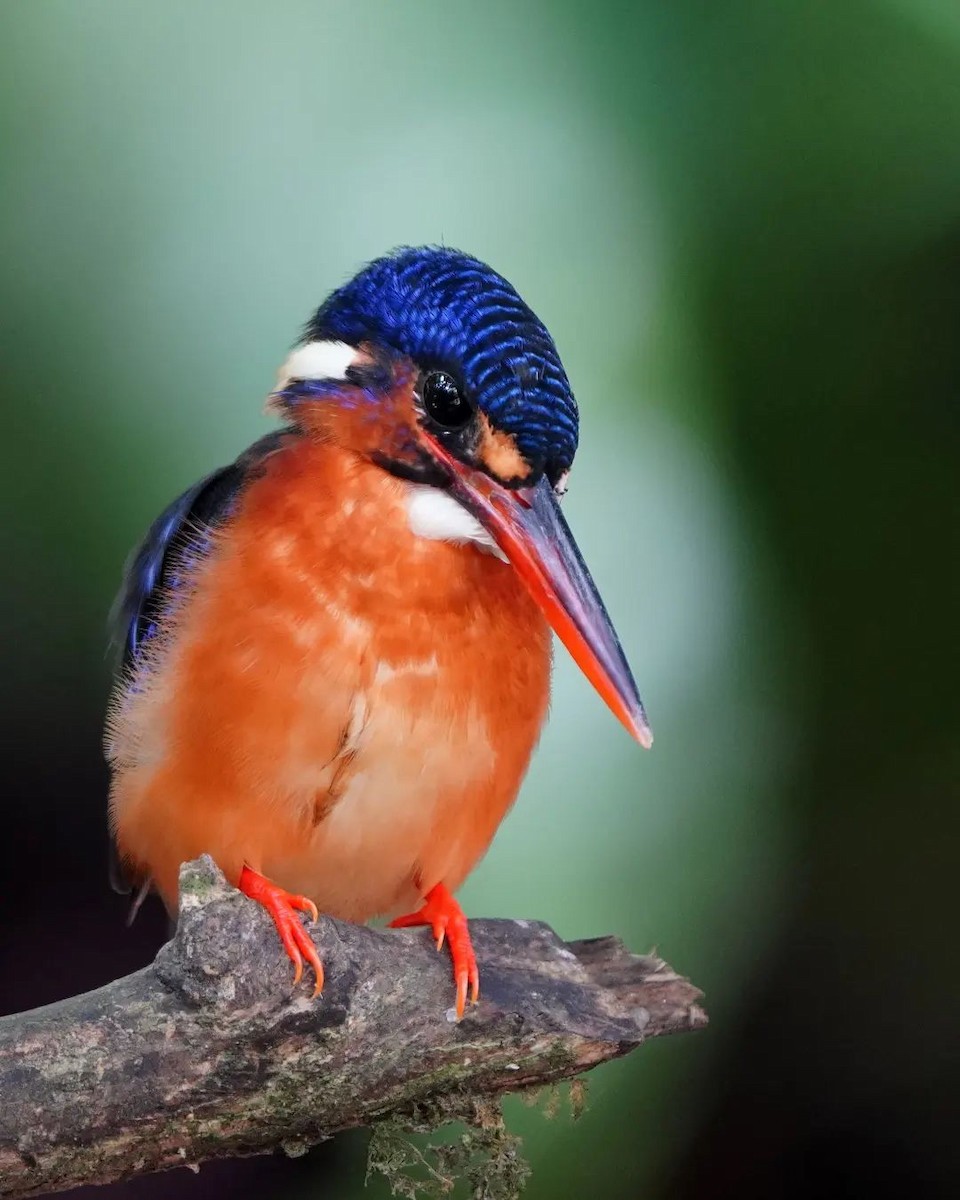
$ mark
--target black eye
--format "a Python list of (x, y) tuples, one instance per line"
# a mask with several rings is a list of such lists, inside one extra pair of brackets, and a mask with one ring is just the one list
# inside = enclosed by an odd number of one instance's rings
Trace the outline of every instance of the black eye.
[(473, 410), (453, 378), (445, 372), (437, 371), (426, 375), (422, 388), (422, 396), (424, 408), (431, 418), (439, 424), (449, 428), (459, 428), (466, 424), (473, 414)]

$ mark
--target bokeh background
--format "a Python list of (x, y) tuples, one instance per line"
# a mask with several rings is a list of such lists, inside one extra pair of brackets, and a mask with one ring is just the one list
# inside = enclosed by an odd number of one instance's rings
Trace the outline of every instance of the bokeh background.
[[(0, 13), (0, 271), (4, 440), (2, 593), (3, 871), (0, 887), (0, 1004), (10, 1012), (93, 987), (150, 960), (165, 931), (160, 909), (147, 907), (132, 932), (106, 883), (101, 723), (109, 682), (104, 621), (127, 550), (170, 497), (260, 435), (274, 372), (311, 307), (363, 262), (396, 244), (440, 241), (476, 252), (507, 275), (553, 331), (582, 406), (583, 436), (566, 510), (633, 661), (658, 739), (651, 755), (637, 751), (561, 653), (551, 722), (518, 805), (461, 896), (470, 914), (543, 917), (567, 938), (615, 931), (640, 951), (653, 945), (705, 989), (712, 1023), (704, 1034), (657, 1043), (591, 1077), (589, 1111), (576, 1126), (511, 1103), (509, 1123), (525, 1136), (533, 1198), (956, 1196), (957, 997), (957, 549), (960, 460), (960, 7), (952, 0), (631, 4), (174, 0), (4, 0)], [(357, 1133), (295, 1162), (264, 1159), (147, 1179), (95, 1194), (119, 1197), (359, 1196), (365, 1136)]]

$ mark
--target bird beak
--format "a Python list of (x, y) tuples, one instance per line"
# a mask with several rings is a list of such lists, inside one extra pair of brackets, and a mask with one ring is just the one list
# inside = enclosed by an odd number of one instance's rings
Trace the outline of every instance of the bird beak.
[(555, 493), (545, 476), (534, 486), (509, 490), (484, 473), (466, 466), (434, 442), (439, 457), (452, 475), (451, 492), (491, 534), (588, 680), (631, 735), (645, 748), (650, 748), (653, 739), (638, 691), (618, 638), (597, 589), (562, 514)]

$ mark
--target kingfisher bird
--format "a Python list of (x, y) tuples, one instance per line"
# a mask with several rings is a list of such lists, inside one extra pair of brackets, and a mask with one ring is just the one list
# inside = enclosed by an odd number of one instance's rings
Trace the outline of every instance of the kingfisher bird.
[(208, 852), (233, 885), (268, 910), (300, 982), (306, 961), (321, 992), (324, 970), (301, 913), (359, 921), (385, 915), (393, 926), (427, 925), (452, 954), (458, 1018), (479, 994), (479, 973), (465, 917), (453, 894), (486, 850), (517, 794), (547, 713), (551, 665), (551, 627), (629, 733), (645, 747), (653, 740), (635, 682), (602, 601), (559, 508), (578, 444), (579, 411), (553, 339), (509, 282), (482, 261), (448, 247), (398, 249), (370, 263), (320, 305), (286, 360), (268, 404), (284, 425), (182, 494), (159, 516), (128, 563), (113, 617), (122, 652), (105, 733), (115, 862), (128, 889), (157, 890), (171, 915), (177, 910), (179, 864)]

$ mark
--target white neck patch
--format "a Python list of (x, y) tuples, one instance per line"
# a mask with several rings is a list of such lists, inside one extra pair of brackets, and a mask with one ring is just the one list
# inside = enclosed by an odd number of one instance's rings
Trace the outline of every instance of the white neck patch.
[(282, 391), (289, 383), (299, 380), (342, 380), (346, 378), (347, 369), (360, 358), (356, 348), (340, 341), (315, 341), (299, 346), (293, 350), (281, 368), (278, 375), (277, 391)]
[(414, 534), (425, 539), (446, 541), (458, 544), (472, 543), (482, 550), (508, 562), (507, 558), (488, 532), (473, 515), (449, 494), (429, 485), (406, 482), (406, 506), (409, 525)]

